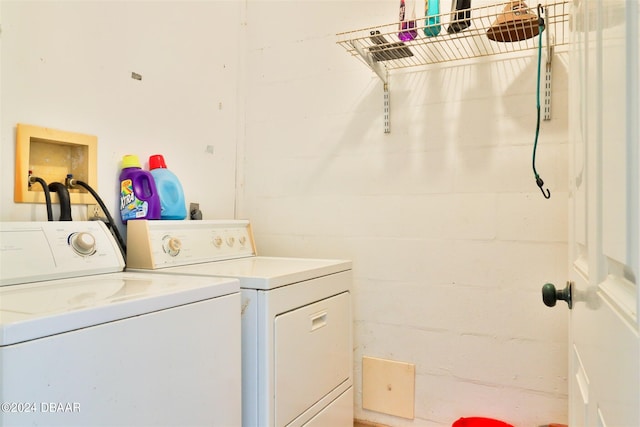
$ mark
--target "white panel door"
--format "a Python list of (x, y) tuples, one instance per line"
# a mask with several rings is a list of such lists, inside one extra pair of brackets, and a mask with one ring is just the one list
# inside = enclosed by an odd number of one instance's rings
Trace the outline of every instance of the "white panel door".
[(638, 313), (639, 234), (638, 123), (638, 6), (636, 1), (614, 0), (590, 1), (576, 0), (572, 2), (572, 47), (569, 71), (570, 85), (570, 195), (569, 278), (572, 283), (572, 309), (569, 315), (569, 423), (576, 427), (615, 427), (640, 426), (640, 349)]

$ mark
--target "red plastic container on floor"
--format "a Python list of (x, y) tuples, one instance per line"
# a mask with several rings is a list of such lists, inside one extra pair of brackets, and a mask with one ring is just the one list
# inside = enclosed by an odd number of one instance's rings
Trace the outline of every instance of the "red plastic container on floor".
[(452, 424), (452, 427), (514, 427), (513, 425), (497, 420), (488, 418), (480, 417), (464, 417), (459, 419)]

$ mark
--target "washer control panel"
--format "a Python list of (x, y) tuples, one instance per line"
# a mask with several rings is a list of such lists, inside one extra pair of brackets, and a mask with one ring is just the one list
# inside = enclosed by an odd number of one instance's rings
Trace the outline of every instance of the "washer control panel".
[(62, 221), (60, 222), (0, 222), (0, 285), (6, 285), (121, 271), (124, 269), (124, 260), (115, 240), (102, 221)]
[(256, 251), (250, 224), (248, 220), (218, 220), (182, 221), (162, 220), (158, 221), (140, 220), (132, 220), (127, 223), (127, 267), (133, 269), (153, 269), (247, 257), (256, 255)]

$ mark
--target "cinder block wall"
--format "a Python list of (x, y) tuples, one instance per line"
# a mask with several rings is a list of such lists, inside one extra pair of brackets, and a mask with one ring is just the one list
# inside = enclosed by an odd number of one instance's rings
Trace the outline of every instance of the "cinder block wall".
[[(489, 416), (523, 426), (567, 421), (567, 385), (566, 310), (550, 310), (541, 303), (540, 288), (546, 281), (565, 282), (567, 267), (567, 80), (566, 57), (559, 53), (554, 64), (552, 121), (542, 123), (537, 166), (553, 196), (545, 201), (536, 185), (530, 165), (535, 128), (536, 52), (504, 58), (490, 58), (430, 66), (424, 71), (395, 74), (391, 78), (391, 134), (383, 134), (382, 84), (374, 73), (335, 44), (335, 33), (394, 21), (398, 2), (321, 1), (285, 2), (249, 1), (247, 8), (246, 109), (239, 216), (252, 218), (261, 254), (348, 258), (354, 261), (354, 302), (356, 417), (393, 426), (447, 426), (461, 416)], [(362, 409), (361, 356), (371, 356), (416, 364), (415, 420), (408, 420)]]

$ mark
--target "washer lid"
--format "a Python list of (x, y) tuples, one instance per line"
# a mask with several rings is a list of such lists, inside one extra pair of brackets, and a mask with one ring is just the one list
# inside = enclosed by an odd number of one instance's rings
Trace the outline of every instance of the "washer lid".
[(351, 261), (342, 260), (272, 257), (255, 256), (252, 257), (167, 268), (155, 271), (165, 273), (173, 273), (203, 276), (222, 276), (239, 278), (241, 288), (267, 290), (324, 276), (350, 270), (352, 265)]
[(108, 274), (0, 287), (0, 346), (4, 346), (122, 319), (239, 292), (239, 283), (236, 279), (192, 277), (161, 275), (149, 273), (113, 273)]

